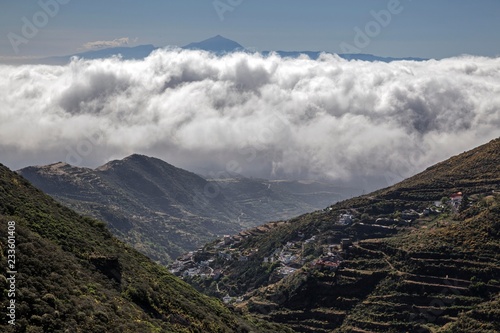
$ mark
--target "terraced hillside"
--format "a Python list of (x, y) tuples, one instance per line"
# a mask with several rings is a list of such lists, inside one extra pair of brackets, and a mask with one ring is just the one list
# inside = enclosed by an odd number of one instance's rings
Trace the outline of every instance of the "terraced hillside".
[(500, 332), (500, 311), (498, 307), (500, 288), (500, 138), (438, 164), (396, 185), (356, 198), (337, 203), (325, 210), (307, 214), (291, 220), (271, 223), (207, 245), (190, 257), (178, 261), (170, 268), (199, 289), (222, 298), (242, 313), (252, 313), (263, 319), (284, 324), (298, 332)]
[[(200, 294), (187, 284), (172, 275), (164, 268), (112, 236), (103, 222), (81, 216), (60, 204), (34, 187), (23, 178), (0, 164), (0, 264), (2, 268), (0, 306), (6, 311), (8, 305), (15, 301), (15, 318), (15, 326), (8, 324), (6, 318), (0, 323), (0, 332), (204, 332), (275, 332), (284, 330), (279, 327), (243, 318), (227, 309), (220, 301)], [(8, 249), (13, 249), (7, 246), (8, 236), (15, 237), (15, 262), (10, 269), (18, 273), (6, 273)], [(15, 223), (15, 230), (8, 227), (11, 220)]]

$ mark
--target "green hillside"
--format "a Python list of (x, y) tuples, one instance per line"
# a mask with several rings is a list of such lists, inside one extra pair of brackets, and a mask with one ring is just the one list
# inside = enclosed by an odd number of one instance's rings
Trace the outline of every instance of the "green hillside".
[(500, 332), (500, 313), (498, 309), (500, 286), (500, 138), (482, 146), (454, 157), (398, 184), (360, 197), (340, 202), (324, 210), (308, 214), (286, 221), (271, 223), (207, 245), (191, 258), (197, 263), (208, 262), (211, 269), (222, 272), (210, 279), (202, 274), (206, 269), (202, 264), (194, 267), (179, 259), (170, 269), (204, 292), (226, 299), (235, 308), (244, 313), (252, 313), (263, 319), (284, 324), (298, 332)]
[(170, 274), (167, 270), (112, 236), (103, 222), (81, 216), (69, 209), (64, 207), (34, 187), (19, 175), (0, 165), (0, 245), (3, 250), (0, 257), (2, 291), (0, 303), (4, 312), (11, 297), (9, 293), (10, 285), (5, 278), (11, 276), (4, 271), (7, 266), (8, 221), (15, 221), (16, 253), (16, 279), (15, 283), (16, 325), (11, 327), (4, 319), (0, 325), (1, 332), (207, 332), (277, 332), (279, 328), (252, 322), (229, 311), (220, 301), (200, 294), (187, 284)]

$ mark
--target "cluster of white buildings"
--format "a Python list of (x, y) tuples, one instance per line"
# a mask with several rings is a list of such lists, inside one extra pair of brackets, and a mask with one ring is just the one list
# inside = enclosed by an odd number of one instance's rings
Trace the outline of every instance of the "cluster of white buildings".
[(349, 225), (353, 223), (353, 215), (349, 214), (341, 214), (339, 217), (338, 225)]

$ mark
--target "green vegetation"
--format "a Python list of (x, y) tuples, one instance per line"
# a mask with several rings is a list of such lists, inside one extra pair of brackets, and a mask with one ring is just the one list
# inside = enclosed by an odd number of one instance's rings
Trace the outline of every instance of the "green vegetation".
[[(0, 245), (3, 250), (0, 256), (0, 266), (7, 267), (7, 221), (16, 221), (16, 263), (18, 272), (16, 278), (16, 329), (2, 321), (0, 328), (2, 332), (199, 332), (271, 332), (284, 331), (278, 327), (258, 321), (244, 318), (228, 310), (220, 301), (200, 294), (187, 284), (172, 275), (165, 269), (113, 237), (102, 222), (81, 216), (58, 203), (32, 186), (23, 178), (0, 165)], [(8, 287), (4, 275), (0, 280), (2, 287), (0, 305), (5, 310), (8, 300)]]

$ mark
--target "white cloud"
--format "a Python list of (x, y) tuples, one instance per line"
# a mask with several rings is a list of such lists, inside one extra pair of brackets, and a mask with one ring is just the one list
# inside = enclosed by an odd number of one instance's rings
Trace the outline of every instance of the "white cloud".
[(118, 47), (128, 45), (137, 42), (137, 38), (133, 39), (131, 39), (128, 37), (122, 37), (124, 38), (120, 38), (108, 41), (94, 41), (85, 43), (80, 49), (81, 50), (95, 50), (107, 48)]
[(398, 180), (394, 175), (408, 176), (436, 162), (500, 136), (500, 58), (460, 57), (437, 61), (377, 63), (344, 60), (327, 54), (316, 61), (307, 59), (286, 59), (239, 53), (219, 57), (200, 51), (158, 50), (143, 61), (101, 60), (76, 60), (66, 66), (0, 66), (0, 161), (14, 168), (63, 160), (87, 166), (97, 166), (112, 158), (119, 158), (137, 152), (156, 156), (181, 167), (196, 171), (241, 170), (243, 174), (266, 177), (283, 177), (353, 179), (390, 176), (391, 181)]

